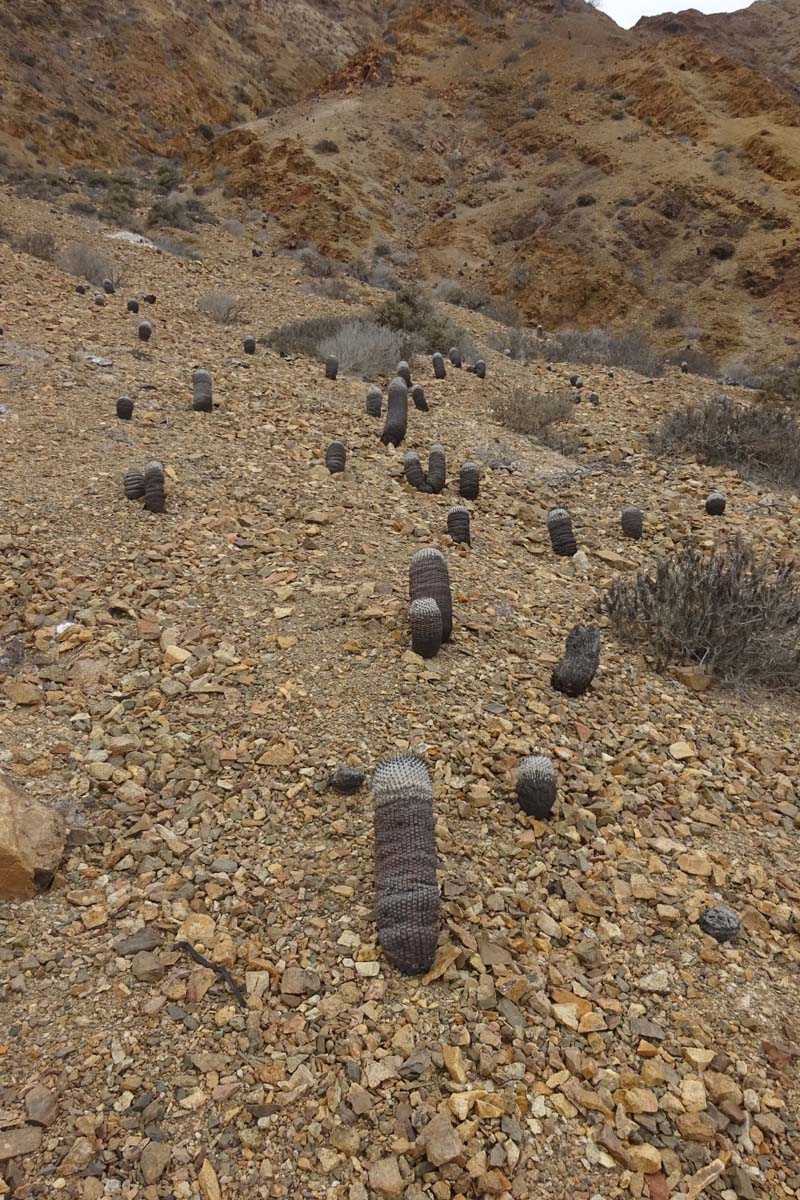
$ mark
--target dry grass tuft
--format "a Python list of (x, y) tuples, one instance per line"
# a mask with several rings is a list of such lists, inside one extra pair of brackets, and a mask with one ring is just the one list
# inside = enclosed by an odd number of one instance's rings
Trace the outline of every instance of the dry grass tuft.
[(241, 318), (244, 306), (238, 298), (223, 292), (210, 292), (199, 298), (197, 306), (199, 311), (219, 323), (227, 325), (237, 323)]
[(510, 391), (501, 393), (493, 402), (493, 414), (503, 424), (517, 432), (529, 435), (541, 440), (545, 437), (553, 424), (566, 422), (573, 415), (575, 407), (574, 401), (569, 393), (562, 390), (540, 393), (531, 393), (526, 388), (518, 387)]

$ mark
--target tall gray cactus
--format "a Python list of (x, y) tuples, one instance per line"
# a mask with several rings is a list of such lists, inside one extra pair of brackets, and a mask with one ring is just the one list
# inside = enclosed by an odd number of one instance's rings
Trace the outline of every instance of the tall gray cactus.
[(707, 514), (716, 516), (720, 516), (724, 514), (726, 507), (726, 499), (724, 495), (718, 491), (711, 491), (707, 497), (705, 507)]
[(555, 804), (557, 789), (556, 775), (551, 760), (545, 756), (536, 755), (523, 758), (518, 766), (516, 792), (519, 803), (525, 813), (540, 820), (547, 819), (551, 814)]
[(145, 481), (143, 472), (138, 467), (131, 467), (125, 473), (123, 480), (123, 486), (125, 497), (130, 501), (141, 499), (145, 493)]
[(337, 356), (330, 355), (325, 360), (325, 378), (329, 380), (334, 380), (337, 378), (339, 365)]
[(451, 638), (453, 622), (451, 589), (447, 562), (443, 554), (436, 547), (425, 547), (415, 552), (411, 559), (409, 571), (409, 589), (411, 602), (423, 598), (432, 598), (437, 603), (442, 619), (442, 641), (447, 642)]
[(145, 343), (149, 341), (152, 334), (152, 324), (146, 320), (139, 323), (138, 330), (138, 334), (139, 340)]
[(367, 392), (365, 403), (365, 410), (367, 414), (373, 417), (380, 417), (382, 412), (382, 394), (381, 389), (375, 386), (371, 386)]
[(408, 389), (412, 388), (412, 381), (410, 369), (408, 362), (405, 360), (401, 360), (398, 364), (396, 370), (396, 375), (404, 380)]
[(149, 460), (144, 467), (144, 508), (155, 513), (163, 513), (165, 506), (165, 475), (163, 466), (158, 460)]
[(251, 336), (248, 336), (244, 338), (243, 347), (245, 354), (254, 355), (256, 351), (256, 342), (255, 338)]
[(444, 447), (438, 443), (431, 446), (429, 457), (427, 478), (430, 489), (434, 494), (438, 494), (444, 489), (446, 481), (446, 459)]
[(453, 366), (457, 368), (462, 368), (462, 357), (460, 349), (454, 346), (449, 349), (448, 356), (450, 361)]
[(389, 384), (387, 413), (381, 440), (386, 445), (399, 446), (405, 437), (407, 429), (408, 411), (408, 389), (403, 379), (398, 376)]
[(428, 484), (417, 452), (409, 449), (404, 456), (404, 469), (405, 477), (410, 486), (416, 490), (422, 492), (429, 492), (430, 488)]
[(547, 520), (547, 526), (553, 550), (559, 556), (573, 557), (577, 552), (577, 545), (574, 535), (570, 514), (564, 508), (555, 508), (548, 513)]
[(437, 859), (432, 790), (427, 769), (421, 759), (408, 755), (384, 761), (376, 769), (372, 785), (374, 807), (376, 919), (379, 941), (390, 963), (405, 974), (419, 974), (427, 970), (434, 960), (440, 927), (440, 901), (436, 877)]
[(411, 398), (415, 408), (419, 411), (425, 412), (429, 411), (429, 408), (423, 387), (419, 384), (414, 384), (411, 389)]
[(116, 414), (119, 419), (127, 421), (132, 419), (134, 408), (134, 402), (128, 397), (124, 396), (119, 398), (116, 403)]
[(591, 684), (598, 668), (600, 656), (601, 642), (599, 630), (595, 626), (578, 624), (571, 629), (566, 640), (565, 652), (553, 671), (551, 678), (551, 685), (554, 689), (571, 697), (583, 696)]
[(446, 378), (446, 371), (444, 359), (442, 354), (437, 352), (432, 355), (432, 362), (435, 379), (442, 379)]
[(448, 532), (454, 543), (471, 545), (470, 520), (470, 514), (468, 509), (461, 505), (455, 505), (448, 510), (447, 519)]
[(344, 472), (346, 464), (346, 448), (343, 442), (339, 441), (334, 441), (328, 446), (325, 456), (325, 462), (328, 469), (331, 474)]
[(212, 377), (206, 369), (195, 369), (192, 375), (193, 396), (192, 407), (194, 411), (212, 412)]
[(478, 498), (480, 487), (480, 468), (478, 464), (469, 460), (461, 466), (459, 477), (459, 494), (464, 498), (470, 500), (474, 500)]
[(428, 596), (413, 601), (410, 606), (410, 622), (413, 651), (424, 658), (432, 658), (439, 652), (442, 642), (442, 617), (437, 602)]
[(637, 506), (629, 505), (623, 508), (621, 515), (621, 525), (624, 536), (636, 540), (641, 539), (643, 532), (643, 513)]

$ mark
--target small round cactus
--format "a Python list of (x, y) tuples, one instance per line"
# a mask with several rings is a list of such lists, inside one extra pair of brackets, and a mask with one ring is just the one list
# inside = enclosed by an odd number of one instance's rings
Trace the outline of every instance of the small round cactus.
[(429, 408), (422, 385), (418, 384), (414, 384), (411, 389), (411, 398), (415, 408), (419, 411), (425, 412), (429, 411)]
[(131, 501), (141, 499), (145, 493), (145, 480), (143, 472), (138, 467), (131, 467), (125, 473), (123, 480), (123, 486), (125, 497)]
[(334, 790), (344, 795), (352, 795), (361, 788), (365, 780), (365, 773), (363, 769), (346, 764), (342, 764), (329, 776), (328, 785)]
[(600, 634), (597, 627), (577, 624), (571, 629), (566, 640), (565, 653), (553, 671), (551, 678), (551, 686), (556, 690), (574, 698), (583, 695), (588, 689), (596, 673), (599, 663), (601, 643)]
[(94, 296), (94, 304), (99, 307), (102, 307), (106, 305), (105, 295), (101, 293), (96, 293)]
[(331, 474), (344, 472), (346, 464), (346, 448), (343, 442), (339, 441), (334, 441), (328, 446), (325, 456), (325, 462), (328, 469)]
[(145, 320), (140, 322), (138, 328), (138, 334), (139, 340), (145, 343), (149, 341), (152, 335), (152, 324), (148, 321)]
[(75, 286), (75, 291), (77, 294), (84, 295), (86, 294), (88, 290), (84, 284), (79, 284)]
[(442, 643), (442, 616), (436, 601), (428, 596), (413, 601), (410, 607), (410, 623), (412, 639), (412, 651), (424, 658), (432, 658), (438, 654)]
[(382, 412), (382, 394), (381, 389), (375, 386), (371, 386), (367, 392), (365, 404), (365, 410), (367, 414), (373, 417), (380, 417)]
[(430, 598), (436, 601), (442, 620), (442, 641), (447, 642), (451, 638), (453, 621), (452, 614), (452, 599), (448, 567), (444, 555), (435, 547), (425, 547), (415, 552), (411, 560), (409, 571), (409, 590), (411, 602), (423, 598)]
[(462, 368), (462, 357), (460, 349), (454, 346), (448, 352), (448, 357), (452, 365), (457, 368)]
[(325, 360), (325, 378), (329, 380), (336, 380), (338, 373), (339, 365), (337, 356), (328, 356)]
[(105, 294), (110, 295), (115, 294), (116, 290), (115, 286), (112, 280), (108, 279), (103, 280), (103, 290)]
[(405, 360), (401, 360), (398, 364), (396, 370), (396, 375), (403, 379), (409, 389), (412, 387), (412, 381), (410, 369), (408, 362)]
[(468, 369), (478, 378), (482, 380), (486, 378), (486, 364), (484, 360), (478, 359), (473, 366)]
[(717, 491), (711, 491), (706, 500), (705, 507), (707, 515), (720, 516), (724, 514), (726, 507), (726, 499), (724, 495)]
[(461, 466), (459, 477), (459, 494), (464, 498), (470, 500), (475, 500), (478, 498), (480, 486), (480, 468), (478, 464), (469, 460)]
[(441, 353), (437, 352), (432, 355), (432, 362), (435, 379), (444, 379), (446, 376), (446, 372), (444, 359)]
[(156, 295), (151, 293), (152, 294), (146, 294), (143, 298), (146, 303), (153, 305), (156, 303)]
[(470, 514), (468, 509), (461, 505), (454, 505), (447, 512), (447, 530), (454, 543), (471, 545), (470, 520)]
[(256, 351), (256, 341), (254, 337), (249, 336), (244, 339), (243, 345), (244, 353), (250, 355), (254, 355)]
[(138, 300), (134, 299), (128, 299), (126, 307), (128, 312), (134, 314), (139, 314), (139, 304)]
[(404, 456), (404, 472), (406, 480), (411, 487), (420, 492), (429, 492), (430, 490), (417, 452), (409, 449)]
[(389, 385), (387, 413), (381, 437), (383, 444), (388, 445), (399, 446), (405, 437), (407, 429), (408, 409), (408, 390), (404, 380), (397, 375)]
[(203, 369), (196, 369), (192, 375), (193, 398), (192, 407), (193, 411), (212, 412), (212, 378), (209, 372)]
[(680, 369), (682, 374), (688, 374), (689, 368), (687, 361), (682, 361), (680, 364)]
[(440, 444), (434, 444), (430, 448), (427, 478), (430, 489), (434, 494), (439, 494), (444, 488), (446, 481), (446, 457), (444, 447)]
[(547, 520), (547, 526), (553, 550), (557, 556), (572, 557), (577, 553), (577, 544), (574, 536), (570, 514), (564, 508), (555, 508), (548, 513)]
[(134, 402), (129, 398), (124, 396), (119, 398), (116, 403), (116, 415), (121, 420), (128, 421), (132, 419), (134, 408)]
[(556, 799), (557, 784), (555, 771), (551, 760), (545, 756), (537, 755), (523, 758), (520, 762), (517, 773), (516, 795), (520, 806), (526, 814), (545, 821), (551, 815)]
[(643, 532), (643, 513), (637, 506), (629, 505), (622, 509), (621, 518), (621, 525), (623, 533), (625, 537), (637, 540), (641, 539)]
[(572, 374), (569, 381), (572, 386), (580, 390), (583, 386), (583, 381), (581, 377), (577, 374)]
[(725, 906), (715, 905), (704, 910), (699, 919), (698, 924), (703, 931), (720, 943), (731, 941), (737, 937), (741, 927), (740, 919), (734, 911)]
[(144, 464), (144, 508), (157, 514), (163, 512), (165, 507), (165, 476), (163, 465), (156, 460), (151, 460)]

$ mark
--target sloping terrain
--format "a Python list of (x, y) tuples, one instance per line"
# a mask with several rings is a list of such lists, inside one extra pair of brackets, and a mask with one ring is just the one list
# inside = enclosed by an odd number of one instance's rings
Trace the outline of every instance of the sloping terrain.
[[(402, 452), (381, 447), (360, 379), (324, 380), (320, 361), (241, 352), (242, 338), (289, 319), (356, 309), (307, 295), (297, 263), (284, 256), (252, 258), (255, 241), (204, 229), (197, 262), (108, 241), (125, 284), (100, 307), (66, 274), (0, 243), (0, 448), (0, 649), (19, 638), (25, 654), (0, 681), (2, 768), (68, 818), (70, 849), (49, 893), (0, 910), (3, 1033), (0, 1091), (0, 1190), (15, 1197), (244, 1198), (392, 1200), (756, 1197), (800, 1196), (798, 975), (800, 911), (797, 703), (791, 698), (696, 691), (615, 642), (602, 617), (602, 665), (592, 690), (576, 701), (551, 690), (550, 673), (573, 623), (596, 618), (607, 584), (664, 552), (741, 535), (781, 561), (798, 561), (800, 505), (703, 464), (655, 461), (647, 438), (658, 416), (713, 385), (673, 371), (651, 382), (618, 370), (583, 369), (599, 406), (579, 405), (569, 426), (581, 450), (570, 460), (496, 424), (491, 406), (518, 384), (537, 392), (562, 385), (575, 366), (521, 365), (487, 349), (487, 379), (453, 369), (436, 382), (427, 357), (411, 362), (431, 409), (411, 412), (407, 444), (425, 456), (435, 440), (448, 450), (448, 487), (439, 497), (412, 492), (402, 480)], [(343, 761), (371, 772), (382, 757), (411, 750), (425, 757), (433, 779), (444, 927), (430, 977), (403, 979), (380, 955), (373, 922), (373, 845), (368, 787), (347, 798), (327, 787), (329, 772)], [(449, 560), (455, 611), (454, 641), (428, 663), (409, 653), (407, 563), (421, 545), (438, 545)], [(551, 822), (524, 817), (511, 796), (518, 758), (541, 750), (557, 764), (559, 801)], [(5, 222), (18, 233), (51, 233), (59, 247), (89, 235), (85, 222), (2, 192)], [(470, 457), (484, 465), (470, 548), (453, 546), (445, 531), (459, 464)], [(154, 455), (167, 467), (167, 512), (156, 516), (122, 497), (122, 472)], [(552, 505), (569, 507), (583, 554), (555, 559), (543, 523)], [(698, 928), (700, 912), (721, 901), (742, 917), (739, 940), (720, 946)], [(242, 297), (243, 321), (223, 327), (198, 313), (197, 302), (212, 288)], [(190, 411), (190, 373), (199, 364), (213, 372), (216, 407), (210, 415)], [(631, 501), (646, 511), (643, 541), (623, 540), (618, 514)], [(246, 997), (244, 1009), (216, 972), (186, 956), (182, 940), (228, 971)], [(329, 476), (322, 455), (334, 437), (347, 441), (348, 471)], [(145, 346), (125, 305), (136, 295), (155, 330)], [(702, 501), (713, 486), (729, 497), (725, 518), (706, 517)], [(497, 328), (471, 315), (468, 329), (482, 348)], [(114, 401), (125, 393), (136, 402), (132, 422), (117, 421)]]

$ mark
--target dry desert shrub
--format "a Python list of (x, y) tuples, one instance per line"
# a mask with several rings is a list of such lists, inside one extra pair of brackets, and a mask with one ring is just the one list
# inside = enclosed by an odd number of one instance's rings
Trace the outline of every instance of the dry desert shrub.
[(738, 540), (705, 556), (693, 547), (657, 562), (651, 569), (617, 579), (605, 597), (605, 607), (618, 639), (641, 647), (660, 671), (671, 663), (698, 663), (722, 682), (733, 685), (754, 685), (776, 691), (800, 686), (800, 593), (792, 566), (757, 560), (750, 549)]
[(86, 279), (97, 286), (101, 286), (105, 280), (110, 280), (117, 289), (124, 283), (124, 272), (117, 268), (108, 254), (102, 250), (88, 243), (75, 243), (66, 247), (59, 259), (62, 268), (72, 274)]
[(440, 310), (426, 294), (405, 288), (388, 298), (372, 315), (376, 323), (412, 335), (417, 339), (419, 352), (433, 353), (437, 351), (446, 354), (450, 347), (457, 345), (465, 358), (477, 359), (478, 355), (473, 339), (461, 326)]
[(227, 325), (236, 323), (241, 317), (243, 312), (243, 305), (239, 299), (229, 294), (222, 292), (210, 292), (199, 298), (197, 306), (199, 311), (219, 323)]
[(344, 374), (367, 378), (391, 373), (398, 362), (409, 354), (409, 339), (403, 333), (371, 321), (358, 319), (344, 322), (336, 332), (319, 343), (318, 352), (323, 359), (333, 355), (338, 361), (340, 371)]
[(20, 252), (39, 259), (52, 262), (54, 260), (56, 251), (54, 238), (51, 234), (43, 232), (32, 232), (21, 236), (15, 242), (15, 248)]
[(746, 475), (792, 486), (800, 483), (800, 425), (792, 414), (784, 409), (767, 404), (748, 405), (737, 402), (725, 395), (719, 395), (674, 410), (664, 415), (655, 432), (654, 445), (658, 453), (687, 453), (702, 458), (710, 464), (732, 467)]
[(501, 423), (518, 432), (542, 439), (551, 425), (567, 421), (573, 414), (575, 405), (569, 393), (564, 391), (553, 391), (533, 394), (523, 387), (517, 387), (511, 390), (500, 393), (493, 403), (493, 411), (495, 416)]

